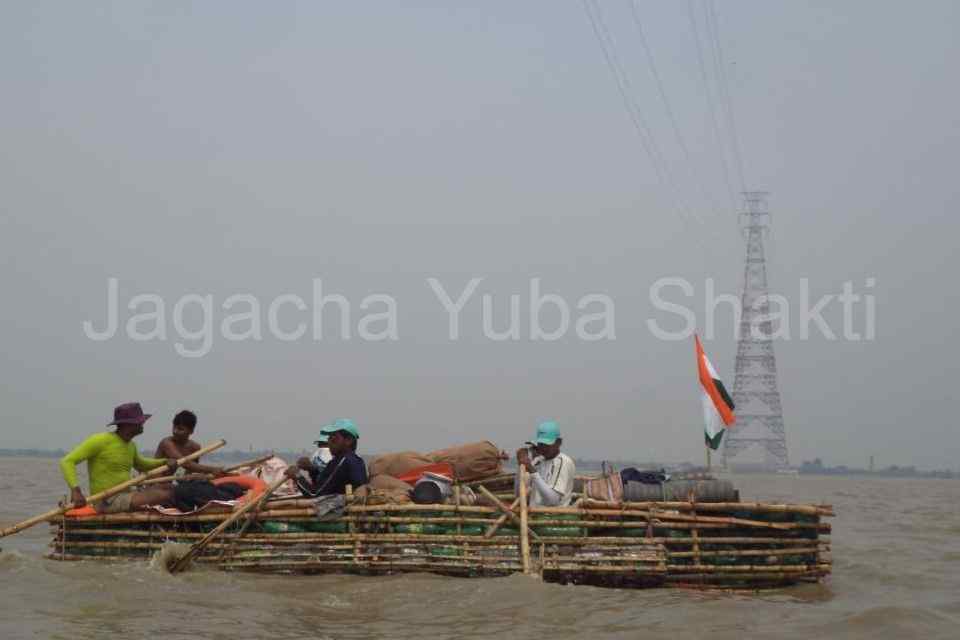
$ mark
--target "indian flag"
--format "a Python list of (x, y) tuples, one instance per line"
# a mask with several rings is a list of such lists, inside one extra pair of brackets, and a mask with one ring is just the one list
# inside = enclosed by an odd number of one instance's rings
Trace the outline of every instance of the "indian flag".
[(711, 450), (717, 450), (721, 442), (725, 427), (732, 425), (736, 420), (733, 412), (734, 404), (726, 389), (703, 350), (699, 337), (695, 336), (696, 349), (699, 377), (702, 390), (701, 396), (705, 423), (705, 443)]

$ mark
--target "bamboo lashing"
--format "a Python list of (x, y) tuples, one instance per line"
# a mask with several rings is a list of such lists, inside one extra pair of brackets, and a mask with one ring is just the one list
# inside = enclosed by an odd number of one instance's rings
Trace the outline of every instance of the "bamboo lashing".
[(263, 503), (269, 495), (287, 481), (286, 476), (281, 476), (265, 490), (263, 496), (257, 500), (251, 500), (247, 502), (202, 539), (191, 547), (192, 548), (170, 568), (171, 573), (177, 573), (183, 571), (190, 563), (195, 556), (199, 554), (207, 544), (219, 535), (228, 527), (249, 511)]
[[(167, 471), (167, 466), (161, 466), (144, 474), (86, 498), (88, 504), (96, 503), (120, 493), (147, 480), (158, 477)], [(0, 531), (0, 538), (17, 533), (49, 519), (62, 515), (73, 508), (72, 504), (66, 504), (57, 508), (14, 525)], [(206, 446), (194, 453), (177, 460), (178, 465), (195, 460), (200, 457), (226, 445), (226, 441), (221, 439)]]

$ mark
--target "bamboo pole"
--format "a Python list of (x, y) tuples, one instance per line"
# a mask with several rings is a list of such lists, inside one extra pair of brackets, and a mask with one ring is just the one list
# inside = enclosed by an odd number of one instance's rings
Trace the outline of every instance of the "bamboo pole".
[[(530, 507), (529, 514), (558, 513), (575, 514), (587, 512), (601, 514), (619, 514), (624, 510), (638, 512), (653, 509), (687, 511), (692, 510), (692, 504), (688, 502), (637, 502), (615, 503), (600, 501), (586, 500), (583, 507)], [(759, 503), (705, 503), (699, 502), (695, 504), (698, 511), (754, 511), (758, 513), (795, 513), (804, 515), (835, 516), (830, 505), (782, 505)], [(429, 511), (457, 511), (456, 505), (384, 504), (386, 505), (349, 505), (346, 510), (350, 512)], [(478, 513), (500, 513), (496, 508), (478, 505), (461, 505), (458, 511)], [(296, 506), (310, 506), (302, 503), (302, 498), (279, 498), (270, 504), (292, 504)]]
[[(389, 543), (398, 542), (470, 542), (480, 544), (515, 546), (500, 539), (487, 540), (482, 536), (459, 536), (450, 534), (374, 533), (356, 533), (287, 532), (271, 534), (260, 533), (244, 536), (247, 541), (268, 544), (323, 543), (357, 538), (365, 541)], [(584, 536), (580, 537), (551, 537), (544, 540), (544, 544), (557, 545), (584, 545), (644, 546), (655, 544), (686, 546), (692, 545), (692, 538), (661, 538)], [(785, 547), (817, 544), (824, 548), (829, 548), (829, 542), (806, 539), (788, 539), (765, 537), (700, 537), (700, 545), (709, 544), (753, 544), (776, 545)], [(155, 535), (152, 531), (136, 530), (72, 528), (73, 536), (128, 537), (150, 537)], [(200, 539), (207, 533), (199, 532), (171, 531), (160, 533), (165, 540), (189, 539)], [(239, 535), (224, 533), (220, 538), (231, 539)]]
[[(579, 513), (583, 511), (608, 511), (619, 513), (623, 510), (645, 511), (652, 509), (688, 511), (694, 507), (691, 502), (610, 502), (590, 500), (584, 500), (584, 507), (531, 507), (528, 513)], [(830, 505), (796, 505), (753, 503), (710, 503), (696, 502), (696, 508), (700, 511), (754, 511), (758, 513), (796, 513), (806, 515), (835, 515)], [(411, 505), (377, 505), (369, 506), (353, 505), (347, 507), (349, 511), (455, 511), (455, 505)], [(478, 505), (476, 506), (462, 506), (460, 510), (480, 513), (497, 513), (497, 509)]]
[(211, 476), (208, 474), (196, 473), (194, 474), (188, 474), (183, 476), (169, 475), (156, 478), (152, 478), (141, 483), (141, 486), (160, 484), (173, 482), (175, 480), (181, 481), (209, 479)]
[[(460, 514), (461, 498), (461, 487), (459, 483), (458, 483), (453, 486), (456, 511), (455, 511), (458, 515)], [(462, 536), (462, 522), (457, 524), (457, 534)]]
[[(527, 491), (527, 471), (525, 465), (520, 465), (519, 476), (520, 521), (520, 542), (523, 572), (526, 576), (530, 574), (530, 558), (528, 516)], [(481, 487), (481, 491), (485, 491), (485, 487)], [(498, 505), (502, 506), (501, 502), (497, 501)]]
[[(760, 513), (795, 513), (804, 515), (835, 516), (832, 505), (812, 505), (772, 504), (752, 502), (719, 502), (715, 503), (697, 502), (696, 509), (700, 511), (754, 511)], [(588, 508), (611, 509), (651, 509), (649, 508), (684, 510), (693, 510), (694, 504), (690, 502), (614, 502), (585, 499), (584, 503)]]
[(198, 542), (193, 545), (189, 551), (170, 568), (171, 573), (177, 573), (183, 571), (190, 563), (208, 544), (228, 527), (249, 511), (266, 501), (267, 497), (288, 480), (286, 476), (282, 476), (266, 488), (259, 500), (251, 500), (246, 503)]
[(815, 565), (727, 565), (723, 566), (709, 565), (674, 565), (667, 565), (667, 571), (679, 573), (728, 573), (732, 574), (753, 573), (761, 574), (770, 572), (793, 573), (799, 573), (813, 570), (822, 571), (829, 571), (831, 566), (827, 564)]
[(484, 538), (491, 538), (501, 526), (510, 516), (519, 504), (520, 499), (518, 496), (509, 507), (509, 513), (504, 513), (500, 516), (488, 528), (483, 535)]
[[(167, 523), (219, 522), (224, 519), (225, 513), (179, 516), (145, 513), (128, 513), (124, 514), (109, 514), (86, 517), (77, 520), (78, 523), (100, 524)], [(385, 523), (456, 524), (459, 520), (465, 524), (492, 524), (492, 520), (485, 518), (452, 517), (414, 516), (403, 517), (372, 515), (348, 515), (328, 522), (335, 523), (361, 522), (374, 524)], [(537, 526), (552, 526), (598, 528), (640, 528), (648, 526), (648, 520), (637, 521), (589, 520), (536, 520)], [(701, 518), (694, 522), (680, 521), (660, 521), (658, 516), (654, 518), (654, 528), (683, 530), (694, 529), (737, 529), (744, 528), (743, 522), (736, 519), (723, 519), (719, 522), (703, 522)], [(311, 508), (290, 510), (263, 511), (258, 514), (257, 520), (294, 520), (315, 519), (315, 513)], [(773, 523), (781, 525), (773, 528), (779, 530), (813, 530), (828, 534), (832, 528), (826, 523)]]
[(233, 540), (229, 548), (224, 548), (219, 557), (219, 561), (223, 561), (229, 550), (231, 552), (237, 541), (241, 539), (249, 527), (254, 521), (266, 502), (270, 494), (265, 491), (263, 495), (257, 501), (257, 505), (247, 516), (240, 530), (232, 540)]
[[(441, 504), (386, 504), (382, 505), (348, 505), (345, 510), (348, 513), (379, 512), (406, 512), (429, 511), (437, 512), (440, 511), (448, 511), (453, 512), (457, 511), (456, 505)], [(462, 505), (459, 510), (466, 513), (476, 513), (499, 514), (500, 510), (494, 507), (474, 505)]]
[[(87, 498), (87, 504), (96, 503), (120, 493), (131, 487), (138, 485), (146, 480), (160, 476), (167, 468), (162, 466)], [(16, 524), (0, 531), (0, 538), (17, 533), (40, 523), (61, 515), (73, 508), (69, 503), (58, 508)], [(177, 460), (178, 465), (194, 460), (225, 445), (226, 441), (221, 439), (202, 448), (196, 452)]]
[[(192, 473), (182, 476), (170, 475), (157, 478), (153, 478), (142, 483), (142, 485), (150, 485), (171, 482), (175, 480), (179, 481), (212, 479), (214, 475), (205, 473)], [(229, 474), (245, 467), (252, 467), (260, 464), (273, 457), (273, 454), (270, 454), (228, 467), (223, 470), (224, 474)]]
[(255, 467), (274, 457), (274, 453), (271, 453), (266, 455), (231, 466), (224, 469), (224, 473), (230, 473), (246, 467)]
[[(504, 504), (498, 499), (485, 487), (481, 485), (478, 490), (489, 500), (491, 500), (502, 513), (519, 527), (522, 531), (529, 528), (524, 522), (522, 516), (518, 518), (511, 508)], [(539, 535), (532, 531), (528, 531), (535, 539), (539, 540)], [(488, 520), (483, 520), (484, 523), (489, 522)], [(521, 502), (523, 498), (518, 498)], [(496, 529), (491, 524), (491, 528)], [(466, 521), (470, 519), (463, 519)]]
[(491, 484), (498, 482), (504, 482), (513, 481), (515, 474), (511, 473), (502, 474), (482, 479), (465, 482), (466, 485), (472, 488), (475, 488), (482, 485)]
[[(669, 558), (678, 558), (691, 557), (696, 560), (701, 557), (735, 557), (758, 556), (779, 556), (802, 555), (814, 555), (819, 548), (815, 546), (813, 547), (805, 547), (790, 549), (757, 549), (735, 550), (709, 551), (702, 551), (678, 552), (668, 551)], [(697, 561), (695, 564), (701, 564)]]
[[(695, 578), (703, 580), (720, 582), (726, 580), (744, 581), (763, 584), (789, 583), (798, 580), (819, 578), (831, 574), (830, 565), (805, 566), (755, 567), (756, 571), (733, 571), (734, 567), (699, 567), (693, 573), (676, 574), (664, 573), (665, 569), (658, 566), (641, 567), (633, 566), (593, 566), (576, 563), (558, 564), (546, 568), (545, 572), (650, 575), (660, 576), (668, 583), (683, 586), (689, 580)], [(269, 571), (314, 570), (340, 567), (357, 566), (348, 560), (316, 560), (300, 561), (278, 560), (252, 560), (224, 565), (224, 569), (251, 571), (265, 570)], [(368, 561), (357, 568), (390, 571), (458, 570), (455, 573), (475, 575), (478, 568), (456, 562), (414, 560), (401, 562), (387, 561)], [(129, 561), (143, 556), (119, 555), (87, 555), (67, 554), (62, 557), (51, 553), (48, 558), (69, 561)], [(517, 570), (517, 564), (506, 559), (499, 559), (498, 564), (483, 564), (480, 568), (483, 575), (500, 575), (512, 573)], [(201, 556), (196, 562), (211, 563), (216, 559)], [(670, 566), (667, 570), (680, 567)]]

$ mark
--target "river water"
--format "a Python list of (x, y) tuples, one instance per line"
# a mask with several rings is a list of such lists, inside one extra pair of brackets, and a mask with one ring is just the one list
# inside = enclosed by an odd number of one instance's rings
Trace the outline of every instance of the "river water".
[[(189, 638), (455, 638), (636, 638), (655, 635), (659, 639), (712, 638), (960, 638), (960, 481), (745, 475), (732, 477), (744, 500), (827, 503), (835, 506), (833, 545), (834, 575), (827, 583), (753, 595), (671, 590), (621, 590), (547, 584), (528, 577), (473, 579), (417, 575), (382, 577), (340, 576), (265, 576), (196, 570), (173, 577), (146, 564), (62, 563), (43, 559), (50, 536), (46, 524), (0, 541), (0, 639), (40, 638), (95, 639), (112, 633), (124, 638), (184, 639)], [(52, 507), (65, 490), (54, 459), (0, 458), (0, 525), (13, 523)]]

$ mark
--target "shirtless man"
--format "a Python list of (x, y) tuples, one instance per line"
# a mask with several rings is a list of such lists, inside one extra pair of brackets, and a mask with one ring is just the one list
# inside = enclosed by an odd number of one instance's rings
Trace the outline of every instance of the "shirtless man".
[[(197, 417), (192, 411), (182, 410), (173, 417), (172, 435), (162, 439), (158, 445), (155, 455), (156, 458), (179, 459), (192, 454), (201, 449), (201, 445), (191, 439), (197, 424)], [(224, 467), (204, 465), (196, 461), (182, 463), (181, 467), (185, 472), (207, 474), (218, 476), (224, 475)]]

